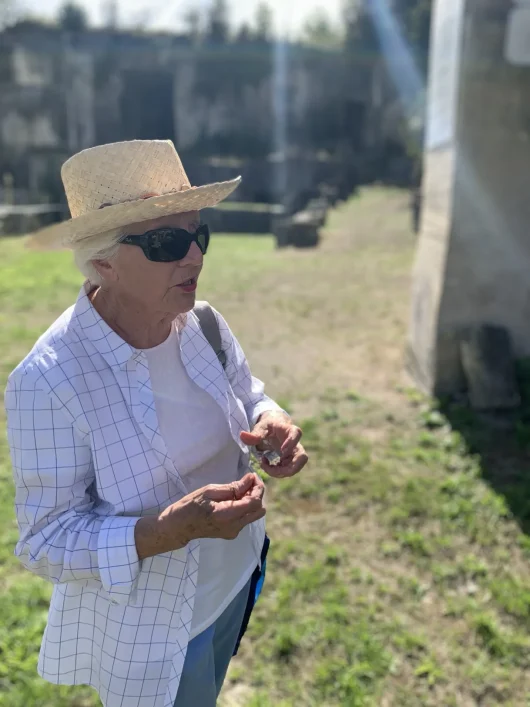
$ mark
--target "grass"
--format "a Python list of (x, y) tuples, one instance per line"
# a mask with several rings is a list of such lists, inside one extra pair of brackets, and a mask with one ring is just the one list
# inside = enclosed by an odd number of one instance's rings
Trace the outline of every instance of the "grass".
[[(215, 241), (200, 292), (224, 313), (248, 354), (256, 374), (267, 381), (269, 391), (294, 414), (303, 428), (312, 464), (297, 478), (285, 481), (268, 480), (271, 551), (266, 587), (237, 660), (233, 661), (221, 701), (223, 707), (312, 707), (526, 705), (530, 702), (530, 541), (526, 533), (530, 494), (524, 473), (528, 466), (529, 415), (523, 409), (509, 429), (472, 416), (465, 408), (438, 403), (419, 395), (402, 375), (403, 343), (408, 311), (409, 274), (414, 242), (408, 231), (407, 197), (392, 191), (370, 190), (332, 214), (321, 249), (309, 252), (275, 251), (271, 238), (222, 237)], [(36, 676), (35, 665), (46, 615), (50, 587), (20, 569), (11, 554), (16, 538), (7, 447), (1, 440), (0, 459), (0, 707), (94, 707), (99, 703), (89, 689), (48, 686)], [(0, 382), (49, 322), (73, 301), (80, 283), (67, 254), (27, 254), (18, 239), (6, 239), (0, 273)]]

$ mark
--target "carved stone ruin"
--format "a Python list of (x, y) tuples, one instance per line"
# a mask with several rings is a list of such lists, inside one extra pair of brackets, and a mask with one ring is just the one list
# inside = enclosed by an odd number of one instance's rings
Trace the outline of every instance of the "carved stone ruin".
[[(431, 53), (431, 67), (421, 226), (413, 278), (411, 318), (408, 341), (408, 368), (421, 388), (430, 393), (446, 395), (462, 392), (469, 388), (462, 359), (462, 342), (470, 328), (490, 325), (503, 328), (513, 345), (513, 355), (517, 358), (530, 356), (530, 122), (530, 93), (528, 89), (530, 69), (513, 63), (513, 40), (506, 41), (515, 5), (503, 0), (436, 0)], [(512, 403), (517, 404), (518, 395), (512, 395)], [(481, 408), (489, 404), (481, 397)]]

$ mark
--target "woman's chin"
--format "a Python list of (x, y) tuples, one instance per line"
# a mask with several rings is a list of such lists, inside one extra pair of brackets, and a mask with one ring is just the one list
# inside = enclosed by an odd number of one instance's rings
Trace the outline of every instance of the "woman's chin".
[(179, 313), (186, 313), (190, 311), (194, 308), (196, 301), (196, 292), (189, 293), (179, 293), (178, 302), (178, 307)]

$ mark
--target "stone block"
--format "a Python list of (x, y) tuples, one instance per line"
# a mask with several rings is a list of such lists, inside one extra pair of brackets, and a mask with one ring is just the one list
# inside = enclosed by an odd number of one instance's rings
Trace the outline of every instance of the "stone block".
[(518, 407), (522, 401), (518, 390), (515, 365), (510, 336), (506, 328), (490, 325), (479, 325), (469, 328), (465, 333), (461, 342), (461, 350), (462, 362), (467, 381), (469, 399), (473, 408), (479, 411), (509, 410)]
[(273, 226), (278, 248), (293, 246), (299, 248), (310, 248), (317, 247), (320, 241), (319, 224), (318, 220), (312, 211), (307, 210), (294, 214), (293, 216), (276, 220)]
[[(516, 359), (530, 356), (530, 240), (528, 236), (530, 160), (528, 117), (530, 110), (529, 69), (514, 66), (506, 61), (504, 49), (512, 3), (501, 0), (435, 0), (430, 64), (428, 120), (421, 197), (421, 216), (416, 222), (420, 230), (413, 274), (408, 350), (409, 369), (420, 386), (429, 393), (449, 395), (461, 392), (460, 334), (490, 322), (508, 332)], [(500, 356), (473, 365), (477, 341), (491, 335), (482, 333), (473, 345), (464, 343), (465, 359), (475, 372), (467, 371), (468, 377), (488, 376), (488, 395), (472, 392), (476, 404), (481, 405), (489, 399), (509, 406), (514, 399), (506, 386), (506, 373)], [(496, 383), (489, 366), (499, 365), (498, 380), (505, 380), (503, 391), (494, 392)]]

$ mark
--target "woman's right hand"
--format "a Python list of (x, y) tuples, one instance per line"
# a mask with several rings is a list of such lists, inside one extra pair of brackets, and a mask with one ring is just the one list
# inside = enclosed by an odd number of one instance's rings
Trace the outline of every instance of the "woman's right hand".
[(165, 510), (159, 518), (170, 534), (174, 531), (177, 536), (183, 532), (188, 541), (199, 538), (235, 539), (245, 526), (264, 517), (266, 512), (263, 503), (265, 488), (263, 481), (255, 474), (249, 472), (241, 480), (223, 485), (209, 485), (193, 492)]
[(235, 539), (245, 526), (264, 517), (266, 513), (264, 502), (265, 486), (262, 480), (254, 473), (248, 473), (240, 480), (224, 485), (208, 485), (189, 494), (163, 511), (158, 517), (142, 518), (137, 523), (135, 537), (138, 554), (140, 559), (183, 548), (193, 539), (208, 538)]

